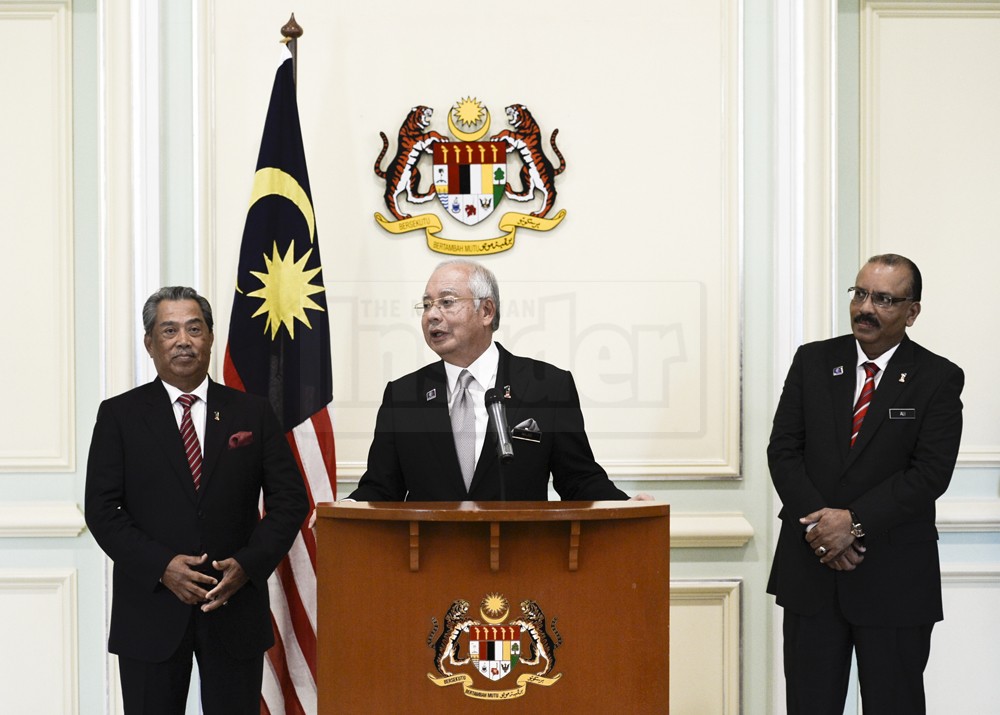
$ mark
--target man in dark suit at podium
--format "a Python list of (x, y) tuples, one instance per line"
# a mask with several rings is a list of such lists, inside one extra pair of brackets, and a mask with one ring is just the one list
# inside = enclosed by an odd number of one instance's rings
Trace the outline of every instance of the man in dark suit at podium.
[(788, 715), (830, 715), (843, 713), (853, 650), (857, 659), (864, 713), (918, 715), (926, 710), (922, 675), (928, 659), (933, 624), (943, 618), (941, 585), (934, 503), (949, 485), (961, 441), (963, 372), (959, 367), (912, 342), (905, 333), (919, 315), (922, 283), (918, 267), (902, 256), (888, 254), (871, 257), (856, 277), (850, 309), (853, 335), (807, 344), (796, 352), (775, 415), (768, 452), (771, 479), (781, 500), (781, 526), (768, 588), (784, 611), (784, 661)]
[[(154, 381), (103, 402), (98, 413), (87, 466), (85, 517), (94, 538), (115, 563), (109, 651), (118, 654), (125, 713), (180, 715), (184, 712), (194, 654), (199, 664), (204, 713), (259, 713), (264, 652), (273, 644), (267, 579), (288, 551), (309, 509), (305, 488), (282, 429), (268, 401), (212, 382), (207, 376), (214, 336), (211, 305), (191, 288), (170, 287), (153, 294), (143, 307), (144, 343), (159, 376)], [(261, 519), (257, 506), (263, 492), (266, 515)]]
[(443, 359), (388, 384), (379, 410), (366, 471), (349, 499), (364, 501), (488, 501), (501, 499), (501, 470), (484, 400), (486, 390), (497, 389), (509, 423), (522, 438), (513, 440), (514, 460), (502, 467), (505, 496), (507, 500), (546, 500), (550, 473), (557, 493), (565, 500), (623, 500), (629, 497), (616, 487), (596, 461), (586, 435), (578, 394), (571, 374), (546, 363), (513, 355), (492, 339), (499, 324), (499, 288), (494, 274), (480, 264), (465, 259), (442, 262), (429, 278), (419, 309), (425, 343)]

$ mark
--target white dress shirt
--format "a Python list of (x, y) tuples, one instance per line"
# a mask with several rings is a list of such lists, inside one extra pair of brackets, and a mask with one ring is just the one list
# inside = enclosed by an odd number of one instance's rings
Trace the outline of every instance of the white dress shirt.
[(856, 387), (853, 405), (856, 405), (866, 379), (866, 372), (864, 368), (864, 363), (869, 362), (875, 363), (879, 367), (879, 371), (874, 375), (874, 389), (877, 389), (889, 361), (898, 347), (898, 343), (894, 346), (875, 359), (868, 358), (856, 340), (858, 360), (856, 368)]

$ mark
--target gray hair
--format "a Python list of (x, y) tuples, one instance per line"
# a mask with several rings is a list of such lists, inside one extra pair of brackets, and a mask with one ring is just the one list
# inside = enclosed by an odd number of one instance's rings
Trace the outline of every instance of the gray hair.
[(459, 258), (443, 261), (437, 266), (435, 270), (448, 266), (462, 266), (470, 268), (469, 283), (469, 289), (475, 299), (475, 307), (477, 311), (483, 299), (489, 298), (493, 301), (495, 308), (494, 318), (490, 326), (494, 332), (499, 328), (500, 320), (500, 311), (499, 288), (496, 277), (489, 269), (474, 261)]
[(145, 335), (152, 335), (159, 303), (165, 300), (169, 301), (192, 300), (196, 301), (199, 305), (203, 314), (205, 322), (209, 332), (213, 332), (214, 323), (210, 304), (206, 299), (197, 293), (193, 288), (181, 286), (169, 286), (161, 288), (148, 297), (142, 308), (142, 318)]

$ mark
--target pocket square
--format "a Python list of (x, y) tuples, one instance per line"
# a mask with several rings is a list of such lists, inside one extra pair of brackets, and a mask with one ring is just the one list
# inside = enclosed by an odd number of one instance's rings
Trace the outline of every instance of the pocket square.
[(511, 431), (511, 436), (514, 438), (532, 442), (540, 442), (541, 438), (541, 431), (535, 419), (529, 418), (516, 425)]
[(228, 441), (228, 449), (234, 449), (248, 445), (253, 442), (253, 433), (249, 431), (240, 431), (231, 435)]

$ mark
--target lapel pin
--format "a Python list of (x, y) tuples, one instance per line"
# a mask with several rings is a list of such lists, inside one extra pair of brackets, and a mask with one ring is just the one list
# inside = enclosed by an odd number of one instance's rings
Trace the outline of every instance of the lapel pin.
[(905, 383), (906, 381), (907, 373), (903, 371), (900, 375), (899, 380), (900, 383)]
[(511, 399), (511, 389), (510, 385), (505, 385), (504, 388), (504, 393), (503, 397), (506, 399)]
[(214, 411), (214, 420), (218, 422), (219, 420), (220, 422), (220, 415), (219, 411)]
[(433, 400), (436, 396), (436, 389), (431, 389), (426, 393), (425, 397), (426, 401), (428, 401)]
[(835, 376), (839, 376), (843, 375), (844, 371), (844, 370), (843, 366), (838, 366), (834, 368), (833, 367), (832, 375)]

